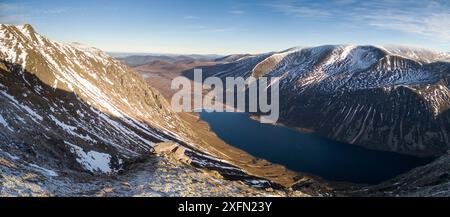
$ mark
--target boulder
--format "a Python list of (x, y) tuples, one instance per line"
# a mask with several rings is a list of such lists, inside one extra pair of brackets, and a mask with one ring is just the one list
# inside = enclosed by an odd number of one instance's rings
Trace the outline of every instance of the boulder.
[(177, 143), (173, 142), (164, 142), (160, 143), (157, 143), (153, 148), (153, 152), (156, 154), (167, 154), (173, 152), (179, 145)]
[(187, 148), (184, 147), (174, 142), (163, 142), (161, 143), (157, 143), (153, 148), (153, 153), (157, 154), (158, 155), (163, 155), (169, 158), (183, 163), (190, 164), (192, 160), (185, 154)]
[(176, 150), (173, 155), (175, 159), (181, 162), (185, 163), (190, 164), (192, 160), (185, 154), (186, 150), (186, 148), (181, 146), (179, 146)]

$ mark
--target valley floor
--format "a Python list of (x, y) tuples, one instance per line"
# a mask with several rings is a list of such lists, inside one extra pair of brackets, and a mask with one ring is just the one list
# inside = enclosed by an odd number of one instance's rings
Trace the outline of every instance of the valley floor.
[[(263, 159), (256, 158), (245, 152), (226, 143), (222, 140), (213, 132), (209, 129), (209, 125), (200, 119), (197, 113), (192, 113), (184, 112), (179, 114), (179, 115), (191, 129), (196, 129), (195, 132), (202, 141), (199, 143), (205, 151), (212, 154), (221, 159), (224, 159), (241, 168), (253, 175), (265, 178), (285, 186), (291, 186), (299, 181), (306, 182), (314, 180), (313, 182), (318, 182), (319, 178), (298, 173), (291, 171), (280, 165), (273, 164)], [(170, 85), (173, 78), (183, 75), (184, 71), (180, 70), (173, 70), (152, 69), (141, 67), (137, 67), (136, 69), (138, 73), (143, 75), (148, 83), (155, 88), (170, 102), (172, 95), (176, 92), (170, 89)], [(201, 68), (202, 64), (199, 63), (195, 66)], [(210, 61), (205, 63), (205, 65), (211, 65)]]

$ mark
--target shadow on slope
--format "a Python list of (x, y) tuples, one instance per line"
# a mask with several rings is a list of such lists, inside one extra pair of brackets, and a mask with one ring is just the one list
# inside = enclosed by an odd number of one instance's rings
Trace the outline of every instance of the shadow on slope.
[[(26, 162), (47, 167), (78, 178), (92, 174), (101, 176), (124, 172), (135, 163), (152, 156), (151, 152), (153, 144), (165, 141), (173, 141), (188, 148), (185, 154), (192, 159), (191, 165), (200, 168), (204, 168), (218, 171), (225, 178), (231, 180), (241, 180), (256, 187), (265, 187), (282, 188), (279, 184), (264, 180), (255, 186), (251, 181), (261, 179), (247, 174), (240, 169), (234, 166), (214, 158), (166, 132), (151, 126), (144, 122), (134, 120), (128, 117), (116, 117), (100, 111), (84, 101), (74, 93), (51, 87), (41, 81), (31, 72), (24, 70), (21, 66), (4, 61), (0, 61), (0, 114), (6, 124), (0, 125), (1, 150), (18, 157)], [(105, 165), (101, 160), (110, 160)]]

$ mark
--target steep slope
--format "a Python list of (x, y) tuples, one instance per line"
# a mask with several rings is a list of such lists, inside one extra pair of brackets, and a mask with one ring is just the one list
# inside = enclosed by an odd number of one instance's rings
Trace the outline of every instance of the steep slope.
[(250, 57), (253, 55), (247, 54), (236, 54), (234, 55), (228, 55), (223, 57), (219, 57), (215, 59), (214, 60), (214, 61), (219, 62), (233, 62), (238, 60), (248, 58), (246, 57)]
[[(1, 24), (0, 29), (0, 123), (0, 194), (5, 195), (94, 195), (106, 192), (115, 195), (146, 194), (140, 186), (149, 186), (148, 195), (205, 195), (216, 189), (215, 195), (261, 195), (267, 192), (261, 189), (282, 187), (270, 181), (253, 176), (224, 160), (214, 157), (198, 145), (199, 141), (192, 129), (184, 124), (176, 114), (172, 112), (168, 103), (138, 75), (133, 73), (123, 64), (99, 50), (77, 43), (65, 44), (49, 40), (35, 32), (31, 25), (15, 26)], [(109, 188), (122, 187), (129, 186), (128, 193), (121, 189), (115, 192)], [(163, 181), (178, 175), (186, 180)], [(272, 195), (286, 195), (285, 191), (273, 191)], [(173, 188), (193, 188), (188, 193)], [(196, 180), (201, 180), (202, 185), (195, 185)], [(207, 171), (217, 171), (219, 175)], [(318, 191), (311, 194), (322, 194)], [(240, 180), (235, 182), (226, 180)]]
[[(449, 91), (450, 65), (450, 54), (421, 49), (395, 46), (378, 47), (370, 46), (328, 45), (319, 47), (296, 49), (275, 53), (262, 54), (220, 65), (203, 68), (204, 77), (219, 76), (223, 78), (227, 76), (280, 76), (280, 108), (281, 114), (279, 122), (303, 130), (307, 130), (329, 138), (369, 148), (392, 151), (419, 156), (441, 156), (430, 164), (418, 168), (376, 186), (359, 186), (341, 191), (337, 194), (364, 196), (448, 196), (450, 179), (449, 174), (448, 152), (450, 145), (448, 136), (450, 128), (450, 95)], [(186, 75), (192, 75), (192, 71), (187, 71)]]
[[(22, 134), (40, 132), (48, 138), (53, 138), (49, 133), (55, 134), (56, 138), (64, 138), (64, 143), (75, 143), (84, 147), (89, 147), (93, 143), (99, 143), (99, 146), (114, 147), (124, 156), (131, 157), (140, 152), (148, 151), (154, 143), (172, 137), (187, 138), (187, 132), (182, 132), (183, 128), (168, 108), (168, 104), (155, 91), (149, 87), (136, 75), (130, 74), (127, 68), (102, 52), (93, 48), (82, 47), (77, 44), (68, 45), (51, 41), (35, 33), (33, 29), (28, 25), (18, 27), (2, 25), (2, 32), (2, 89), (1, 93), (3, 103), (11, 107), (1, 112), (3, 117), (13, 131), (9, 132), (9, 137), (29, 138)], [(27, 126), (18, 132), (15, 130), (21, 126)], [(180, 135), (173, 133), (178, 131)]]
[(375, 186), (361, 187), (346, 189), (344, 194), (356, 196), (390, 196), (388, 197), (397, 196), (419, 197), (422, 196), (445, 197), (450, 197), (450, 153), (447, 153), (437, 159), (431, 163), (414, 169), (407, 173)]
[[(9, 196), (28, 195), (85, 196), (278, 196), (328, 196), (334, 194), (332, 187), (316, 178), (298, 174), (292, 189), (287, 189), (271, 181), (249, 174), (245, 168), (264, 171), (266, 176), (275, 179), (282, 173), (290, 184), (293, 173), (282, 168), (273, 173), (270, 163), (256, 159), (247, 161), (245, 157), (232, 162), (230, 158), (223, 159), (216, 156), (227, 156), (219, 150), (204, 145), (192, 128), (171, 111), (165, 99), (139, 76), (131, 71), (124, 65), (97, 49), (76, 43), (65, 44), (52, 41), (36, 33), (30, 25), (18, 26), (0, 25), (0, 195)], [(281, 65), (291, 65), (287, 60), (301, 54), (303, 49), (244, 57), (229, 64), (209, 67), (205, 72), (223, 76), (236, 74), (247, 76), (254, 72), (270, 76), (279, 73)], [(437, 108), (440, 117), (448, 117), (444, 95), (432, 94), (442, 92), (442, 88), (434, 89), (420, 86), (414, 93), (427, 93), (428, 99), (443, 98), (437, 103), (423, 103), (423, 112), (429, 112), (430, 108)], [(313, 86), (317, 93), (324, 93), (336, 87), (324, 84)], [(446, 63), (420, 64), (437, 68), (448, 73)], [(308, 93), (307, 89), (300, 86), (291, 90), (291, 94)], [(371, 194), (384, 194), (387, 188), (375, 187)], [(426, 76), (425, 83), (437, 77)], [(441, 171), (431, 178), (442, 177)], [(348, 93), (346, 88), (337, 88), (344, 93)], [(447, 126), (448, 119), (443, 119), (443, 124)], [(255, 67), (265, 59), (265, 64)], [(401, 179), (410, 186), (407, 181), (413, 179)], [(441, 84), (449, 85), (438, 79)], [(412, 96), (411, 101), (418, 100)], [(441, 160), (433, 168), (440, 165)]]
[(381, 185), (370, 188), (370, 194), (376, 196), (380, 195), (387, 196), (397, 195), (410, 196), (423, 196), (446, 197), (450, 197), (450, 177), (449, 173), (450, 169), (450, 157), (448, 153), (429, 164), (415, 169), (408, 173), (388, 182)]
[(450, 128), (448, 112), (450, 105), (449, 81), (450, 71), (449, 55), (416, 48), (339, 45), (339, 46), (328, 45), (319, 47), (294, 49), (278, 53), (268, 53), (242, 59), (226, 64), (204, 68), (204, 76), (234, 77), (239, 76), (247, 77), (251, 75), (257, 76), (280, 77), (280, 122), (290, 126), (309, 130), (332, 139), (376, 149), (386, 150), (421, 156), (438, 156), (446, 152), (450, 145), (448, 136)]
[(294, 48), (282, 52), (273, 54), (268, 57), (262, 61), (260, 62), (252, 69), (251, 76), (258, 78), (266, 75), (274, 69), (278, 64), (280, 62), (289, 54), (298, 51), (298, 49)]

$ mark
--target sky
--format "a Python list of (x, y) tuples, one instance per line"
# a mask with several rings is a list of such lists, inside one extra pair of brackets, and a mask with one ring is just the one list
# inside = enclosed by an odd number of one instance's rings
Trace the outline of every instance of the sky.
[(345, 0), (207, 0), (81, 0), (74, 1), (57, 0), (0, 0), (0, 23), (19, 24), (29, 23), (40, 33), (54, 40), (65, 42), (78, 42), (112, 52), (169, 53), (186, 54), (214, 54), (259, 53), (271, 51), (279, 51), (298, 46), (315, 46), (329, 44), (391, 45), (404, 45), (427, 48), (446, 52), (450, 52), (450, 0), (417, 1), (413, 0), (389, 0), (367, 1)]

